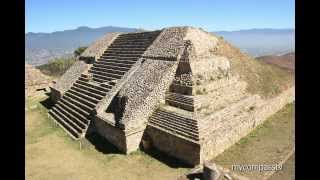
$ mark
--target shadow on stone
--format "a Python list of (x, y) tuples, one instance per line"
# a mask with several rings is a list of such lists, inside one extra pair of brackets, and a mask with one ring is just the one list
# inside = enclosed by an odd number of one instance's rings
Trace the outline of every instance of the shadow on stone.
[(115, 146), (110, 143), (97, 133), (93, 132), (91, 133), (86, 135), (86, 139), (94, 146), (95, 146), (95, 150), (96, 149), (104, 154), (112, 154), (110, 153), (117, 154), (122, 154)]
[(142, 149), (144, 148), (140, 148), (141, 150), (142, 151), (154, 158), (164, 163), (170, 167), (173, 168), (192, 168), (193, 166), (187, 164), (173, 157), (171, 157), (164, 153), (154, 148), (150, 148), (148, 151)]
[(186, 175), (187, 179), (192, 180), (197, 179), (195, 178), (202, 180), (203, 180), (203, 176), (201, 172), (197, 172), (199, 173), (194, 173)]
[(50, 96), (48, 94), (47, 92), (46, 95), (48, 95), (48, 97), (44, 100), (39, 103), (49, 110), (54, 106), (54, 104), (51, 100)]

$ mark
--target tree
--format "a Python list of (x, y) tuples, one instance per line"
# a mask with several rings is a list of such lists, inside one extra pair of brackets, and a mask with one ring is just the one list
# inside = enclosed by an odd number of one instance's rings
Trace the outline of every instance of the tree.
[(76, 58), (80, 56), (85, 50), (87, 47), (80, 47), (76, 49), (73, 54), (74, 54), (74, 58), (75, 56)]

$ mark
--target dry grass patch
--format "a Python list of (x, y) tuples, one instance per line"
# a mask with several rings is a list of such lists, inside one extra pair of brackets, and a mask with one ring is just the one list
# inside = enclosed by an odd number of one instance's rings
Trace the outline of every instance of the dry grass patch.
[(163, 162), (141, 151), (138, 151), (129, 155), (124, 155), (117, 152), (110, 146), (104, 145), (107, 150), (102, 151), (95, 145), (91, 144), (87, 144), (85, 148), (80, 150), (77, 142), (68, 137), (62, 129), (53, 125), (52, 120), (47, 118), (47, 110), (42, 103), (46, 98), (45, 96), (34, 98), (26, 99), (26, 137), (27, 141), (26, 146), (26, 175), (27, 179), (38, 180), (55, 180), (59, 179), (74, 180), (95, 180), (116, 179), (123, 180), (127, 179), (140, 180), (175, 179), (182, 174), (189, 170), (189, 168), (181, 167), (173, 167), (169, 164)]

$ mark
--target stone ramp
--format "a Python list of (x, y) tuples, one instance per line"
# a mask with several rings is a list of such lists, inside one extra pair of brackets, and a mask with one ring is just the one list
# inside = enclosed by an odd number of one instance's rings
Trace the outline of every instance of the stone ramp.
[(58, 102), (49, 112), (49, 113), (56, 123), (68, 133), (73, 139), (77, 140), (84, 137), (92, 118), (96, 115), (97, 111), (96, 110), (99, 105), (101, 106), (108, 107), (112, 99), (121, 88), (124, 83), (131, 77), (127, 74), (132, 74), (139, 66), (136, 64), (142, 63), (140, 57), (161, 31), (152, 31), (154, 32), (131, 33), (119, 35), (112, 43), (102, 55), (91, 67), (88, 71), (88, 74), (82, 74), (73, 84), (69, 90), (67, 90)]

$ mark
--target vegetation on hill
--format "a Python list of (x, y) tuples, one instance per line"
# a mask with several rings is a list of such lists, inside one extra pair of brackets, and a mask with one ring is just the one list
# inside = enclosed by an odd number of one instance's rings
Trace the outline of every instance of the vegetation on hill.
[(75, 58), (57, 58), (53, 60), (48, 62), (49, 63), (38, 66), (37, 67), (43, 74), (51, 76), (60, 76), (64, 74), (74, 63), (76, 61)]
[(75, 57), (79, 57), (85, 50), (86, 49), (88, 48), (86, 47), (80, 47), (76, 49), (73, 54), (74, 54)]
[(286, 89), (294, 84), (294, 75), (289, 71), (283, 69), (274, 65), (268, 64), (262, 61), (257, 60), (235, 48), (227, 42), (221, 38), (220, 38), (217, 51), (216, 52), (218, 55), (225, 56), (230, 59), (231, 71), (235, 73), (240, 75), (240, 78), (248, 83), (247, 91), (253, 94), (258, 94), (265, 98), (273, 97), (277, 95)]

